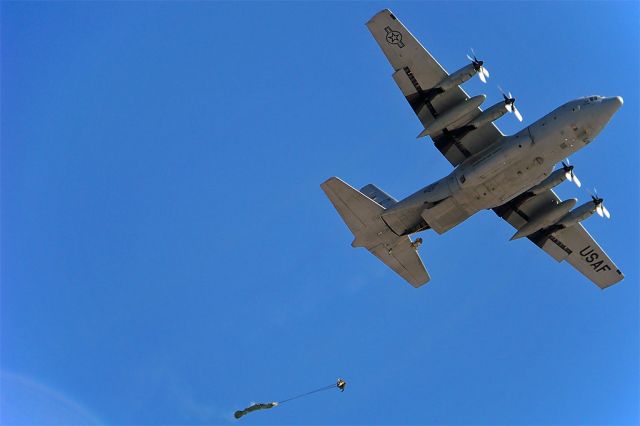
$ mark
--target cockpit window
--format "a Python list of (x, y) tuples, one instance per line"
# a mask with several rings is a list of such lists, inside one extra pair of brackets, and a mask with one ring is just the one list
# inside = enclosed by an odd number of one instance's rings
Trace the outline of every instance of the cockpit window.
[(588, 98), (590, 99), (588, 100), (592, 101), (596, 101), (598, 99), (597, 96), (593, 96)]

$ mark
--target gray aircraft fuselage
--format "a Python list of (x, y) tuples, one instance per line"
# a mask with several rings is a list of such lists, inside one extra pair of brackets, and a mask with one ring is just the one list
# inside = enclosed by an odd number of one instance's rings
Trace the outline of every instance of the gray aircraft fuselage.
[(622, 97), (609, 97), (591, 96), (570, 101), (514, 135), (504, 137), (484, 150), (470, 157), (460, 164), (447, 176), (421, 189), (385, 211), (382, 216), (389, 227), (398, 235), (405, 235), (429, 228), (442, 234), (481, 210), (494, 208), (509, 201), (548, 178), (553, 171), (554, 165), (576, 152), (591, 142), (604, 127), (623, 103)]

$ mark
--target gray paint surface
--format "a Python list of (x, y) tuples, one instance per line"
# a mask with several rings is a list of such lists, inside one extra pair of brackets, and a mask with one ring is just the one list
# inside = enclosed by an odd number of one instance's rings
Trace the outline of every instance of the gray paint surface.
[(460, 86), (479, 71), (470, 64), (451, 74), (446, 71), (390, 11), (385, 9), (374, 16), (366, 25), (394, 69), (393, 78), (408, 101), (425, 129), (419, 136), (429, 135), (437, 148), (455, 168), (450, 174), (398, 202), (370, 183), (361, 193), (336, 177), (326, 180), (321, 186), (355, 236), (353, 247), (364, 247), (417, 288), (430, 280), (429, 276), (409, 235), (430, 228), (441, 235), (481, 210), (492, 209), (517, 230), (513, 237), (527, 237), (558, 262), (566, 261), (600, 288), (605, 288), (622, 280), (624, 275), (579, 222), (593, 214), (601, 201), (592, 201), (571, 212), (574, 202), (562, 202), (551, 189), (566, 179), (554, 166), (590, 143), (606, 125), (623, 103), (622, 98), (595, 96), (571, 100), (512, 136), (505, 136), (493, 122), (507, 111), (506, 97), (502, 108), (498, 103), (484, 112), (477, 105), (485, 99), (477, 96), (471, 99)]

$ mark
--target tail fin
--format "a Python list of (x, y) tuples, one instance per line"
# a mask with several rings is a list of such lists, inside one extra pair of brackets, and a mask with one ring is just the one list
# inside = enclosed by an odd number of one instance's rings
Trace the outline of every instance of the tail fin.
[[(418, 242), (413, 243), (408, 236), (399, 237), (387, 226), (381, 216), (385, 209), (383, 206), (338, 178), (334, 176), (323, 183), (321, 187), (328, 197), (355, 237), (352, 247), (364, 247), (416, 288), (431, 280), (417, 252)], [(374, 192), (384, 194), (383, 201), (387, 204), (391, 199), (395, 204), (395, 200), (373, 185), (369, 185), (364, 188), (375, 189)]]
[(359, 190), (368, 197), (375, 201), (386, 209), (391, 207), (396, 204), (397, 204), (397, 200), (392, 197), (382, 190), (372, 184), (368, 184)]

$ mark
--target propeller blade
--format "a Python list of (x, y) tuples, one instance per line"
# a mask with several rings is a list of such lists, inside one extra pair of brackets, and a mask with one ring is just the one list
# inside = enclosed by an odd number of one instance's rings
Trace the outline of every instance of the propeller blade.
[(481, 71), (485, 76), (487, 78), (489, 78), (490, 75), (486, 67), (482, 66)]
[(514, 108), (512, 103), (507, 103), (505, 106), (507, 110), (507, 111), (512, 112), (513, 112), (513, 108)]
[(465, 56), (472, 62), (474, 62), (474, 59), (468, 54)]
[(571, 173), (569, 172), (565, 172), (565, 178), (570, 181), (573, 181), (573, 177)]
[(571, 175), (572, 175), (572, 179), (575, 185), (579, 188), (581, 187), (581, 182), (576, 175), (572, 172)]
[(610, 213), (607, 208), (603, 205), (602, 206), (602, 210), (604, 214), (607, 218), (608, 219), (610, 219), (611, 216)]
[(596, 212), (600, 217), (604, 217), (602, 205), (600, 204), (598, 204), (596, 208)]
[(515, 106), (513, 106), (513, 111), (517, 119), (521, 122), (523, 121), (523, 117), (522, 116)]
[(479, 72), (478, 75), (480, 79), (483, 83), (487, 83), (486, 78), (483, 72)]

